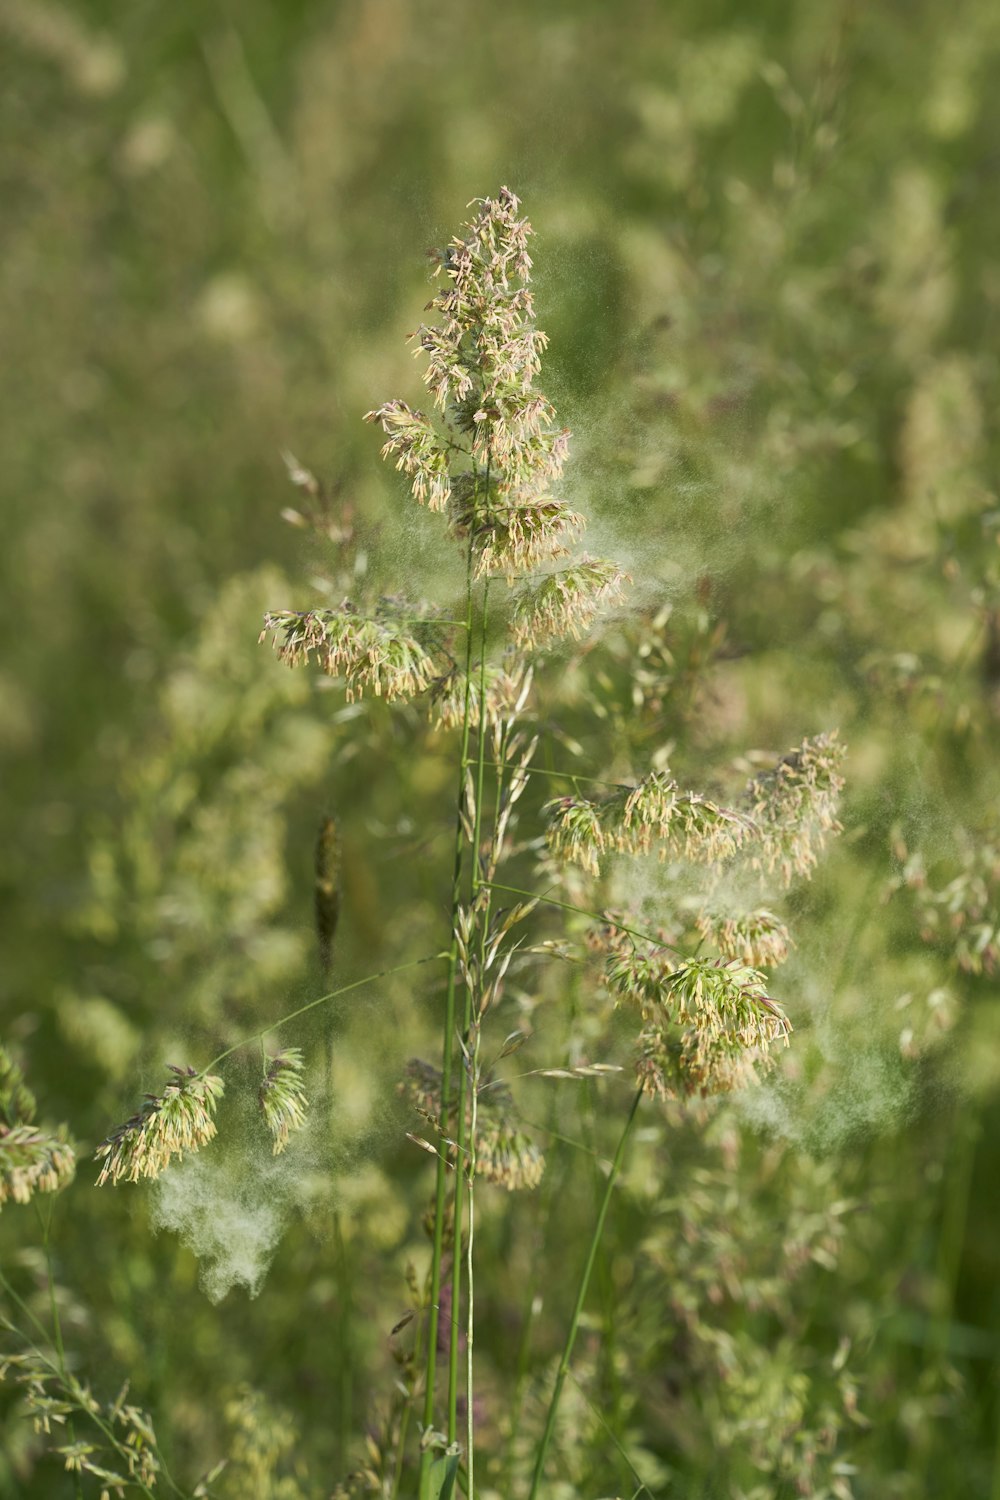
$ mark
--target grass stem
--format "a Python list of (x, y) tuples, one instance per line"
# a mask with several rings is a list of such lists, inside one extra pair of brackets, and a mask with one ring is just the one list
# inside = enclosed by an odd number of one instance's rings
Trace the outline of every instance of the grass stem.
[(537, 1454), (528, 1500), (535, 1500), (538, 1494), (548, 1450), (554, 1429), (560, 1399), (569, 1369), (581, 1317), (608, 1209), (643, 1094), (641, 1087), (635, 1096), (614, 1156), (590, 1241), (573, 1311), (548, 1408), (545, 1425)]

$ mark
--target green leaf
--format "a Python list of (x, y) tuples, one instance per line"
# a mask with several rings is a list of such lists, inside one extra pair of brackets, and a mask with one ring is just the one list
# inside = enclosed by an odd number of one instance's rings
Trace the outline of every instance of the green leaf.
[(453, 1495), (459, 1466), (459, 1454), (453, 1454), (435, 1459), (425, 1471), (422, 1477), (420, 1492), (420, 1500), (450, 1500)]

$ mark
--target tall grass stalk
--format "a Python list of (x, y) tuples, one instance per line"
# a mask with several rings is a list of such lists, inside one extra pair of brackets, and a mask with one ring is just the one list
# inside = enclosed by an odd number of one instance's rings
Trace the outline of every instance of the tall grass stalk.
[[(459, 949), (457, 924), (462, 895), (465, 844), (463, 824), (463, 811), (470, 736), (471, 681), (473, 626), (473, 550), (470, 538), (466, 559), (465, 608), (465, 680), (460, 751), (457, 780), (455, 832), (450, 914), (451, 936), (449, 948), (442, 1045), (442, 1075), (440, 1125), (442, 1135), (447, 1134), (456, 1023), (456, 993)], [(429, 1299), (429, 1326), (426, 1355), (423, 1423), (425, 1432), (433, 1428), (444, 1235), (447, 1207), (447, 1161), (443, 1154), (439, 1154), (436, 1167), (434, 1219)], [(448, 1439), (455, 1441), (456, 1425), (452, 1395), (456, 1388), (453, 1361), (449, 1356)], [(422, 1490), (433, 1456), (430, 1449), (423, 1449), (421, 1456)], [(454, 1303), (449, 1331), (449, 1351), (454, 1344)]]

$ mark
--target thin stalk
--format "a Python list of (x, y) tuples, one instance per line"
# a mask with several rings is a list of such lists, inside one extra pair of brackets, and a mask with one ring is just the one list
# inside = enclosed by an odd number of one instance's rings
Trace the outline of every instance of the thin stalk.
[[(64, 1381), (68, 1379), (64, 1345), (56, 1295), (52, 1263), (50, 1233), (54, 1205), (50, 1203), (47, 1217), (43, 1215), (37, 1200), (34, 1205), (42, 1232), (43, 1250), (45, 1258), (51, 1320), (59, 1367)], [(76, 1496), (81, 1500), (83, 1495), (82, 1480), (80, 1473), (77, 1469), (74, 1473), (74, 1485)], [(67, 1417), (67, 1430), (71, 1442), (75, 1443), (76, 1439), (75, 1427), (72, 1417)]]
[[(627, 783), (608, 779), (589, 776), (570, 771), (534, 766), (525, 767), (527, 774), (532, 775), (540, 775), (564, 781), (581, 782), (589, 784), (611, 787), (617, 790), (624, 790), (631, 787), (633, 783)], [(486, 761), (487, 765), (503, 769), (502, 763), (493, 761)]]
[[(461, 753), (459, 762), (451, 903), (451, 940), (448, 956), (448, 971), (442, 1052), (441, 1129), (444, 1136), (448, 1130), (447, 1114), (450, 1099), (454, 1042), (458, 956), (457, 917), (461, 902), (464, 846), (463, 822), (462, 817), (470, 735), (472, 624), (472, 581), (473, 551), (471, 537), (467, 553), (466, 583), (466, 664)], [(429, 1303), (429, 1318), (423, 1422), (425, 1430), (433, 1427), (437, 1349), (447, 1183), (447, 1163), (443, 1154), (439, 1154), (436, 1169), (434, 1226)], [(421, 1456), (421, 1489), (433, 1458), (431, 1450), (426, 1448)], [(452, 1380), (449, 1372), (449, 1442), (454, 1438), (450, 1425)], [(456, 1221), (455, 1234), (460, 1233)]]
[(405, 1461), (406, 1447), (415, 1394), (415, 1371), (419, 1369), (422, 1355), (422, 1342), (425, 1326), (422, 1320), (417, 1321), (413, 1356), (408, 1384), (408, 1390), (401, 1413), (395, 1465), (390, 1500), (398, 1500), (399, 1493)]
[(514, 894), (565, 910), (587, 916), (596, 921), (603, 922), (607, 921), (619, 930), (644, 941), (650, 942), (661, 948), (682, 957), (689, 957), (680, 948), (666, 942), (661, 938), (624, 924), (613, 918), (609, 919), (607, 914), (549, 897), (496, 882), (489, 882), (492, 889)]
[(536, 1500), (547, 1454), (554, 1428), (559, 1403), (567, 1375), (594, 1264), (612, 1194), (620, 1172), (628, 1142), (643, 1094), (641, 1086), (635, 1096), (614, 1156), (592, 1235), (561, 1359), (559, 1364), (536, 1461), (528, 1500)]
[(417, 959), (408, 961), (363, 977), (313, 1000), (259, 1030), (245, 1037), (218, 1055), (200, 1071), (199, 1077), (211, 1072), (230, 1056), (247, 1046), (261, 1040), (269, 1034), (319, 1006), (365, 985), (420, 965), (438, 960), (445, 955), (436, 953)]
[[(455, 1190), (455, 1253), (452, 1269), (452, 1323), (449, 1350), (449, 1440), (454, 1441), (457, 1431), (457, 1402), (460, 1318), (462, 1282), (461, 1241), (466, 1214), (466, 1191), (468, 1195), (469, 1228), (466, 1253), (466, 1269), (469, 1279), (466, 1336), (466, 1398), (468, 1495), (473, 1496), (472, 1406), (472, 1319), (473, 1297), (471, 1248), (472, 1240), (473, 1176), (475, 1168), (475, 1130), (479, 1018), (473, 1016), (473, 995), (466, 987), (462, 1032), (466, 1047), (475, 1027), (475, 1036), (471, 1055), (466, 1052), (459, 1082), (456, 1134), (460, 1161)], [(476, 921), (479, 941), (478, 977), (482, 983), (489, 908), (476, 909), (483, 884), (480, 855), (483, 827), (485, 754), (487, 727), (486, 700), (486, 661), (488, 622), (489, 577), (484, 582), (480, 630), (480, 667), (478, 689), (478, 727), (475, 804), (473, 826), (470, 908)], [(465, 1121), (471, 1089), (472, 1120)], [(460, 1162), (463, 1156), (467, 1159), (464, 1170)], [(487, 466), (487, 494), (490, 472)]]

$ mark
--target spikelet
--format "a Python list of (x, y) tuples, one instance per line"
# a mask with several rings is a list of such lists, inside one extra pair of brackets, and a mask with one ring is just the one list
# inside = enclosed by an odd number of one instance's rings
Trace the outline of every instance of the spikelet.
[(308, 1102), (302, 1079), (303, 1061), (301, 1050), (297, 1048), (287, 1048), (275, 1056), (269, 1064), (259, 1092), (259, 1103), (264, 1121), (273, 1139), (273, 1155), (277, 1156), (286, 1149), (291, 1133), (305, 1125)]
[(171, 1078), (161, 1096), (147, 1095), (141, 1109), (98, 1146), (95, 1156), (104, 1162), (96, 1183), (128, 1181), (135, 1182), (143, 1178), (156, 1179), (175, 1156), (182, 1157), (184, 1152), (195, 1152), (217, 1134), (213, 1116), (225, 1089), (221, 1078), (170, 1065)]
[(787, 885), (795, 875), (809, 876), (828, 835), (840, 832), (842, 826), (835, 815), (844, 783), (840, 771), (846, 751), (834, 733), (803, 740), (801, 745), (784, 756), (773, 769), (749, 781), (746, 796), (748, 811), (758, 834), (751, 857), (753, 867), (771, 872), (778, 870)]
[(362, 618), (346, 606), (340, 609), (303, 612), (281, 611), (266, 614), (261, 639), (272, 632), (278, 657), (290, 666), (307, 663), (312, 655), (326, 674), (345, 679), (347, 701), (362, 697), (366, 687), (388, 701), (423, 693), (436, 675), (432, 659), (409, 630), (387, 618)]
[(511, 636), (520, 650), (534, 650), (567, 636), (579, 639), (588, 631), (602, 608), (620, 601), (628, 578), (615, 563), (586, 557), (567, 568), (548, 574), (538, 583), (523, 590), (515, 601), (511, 624)]

